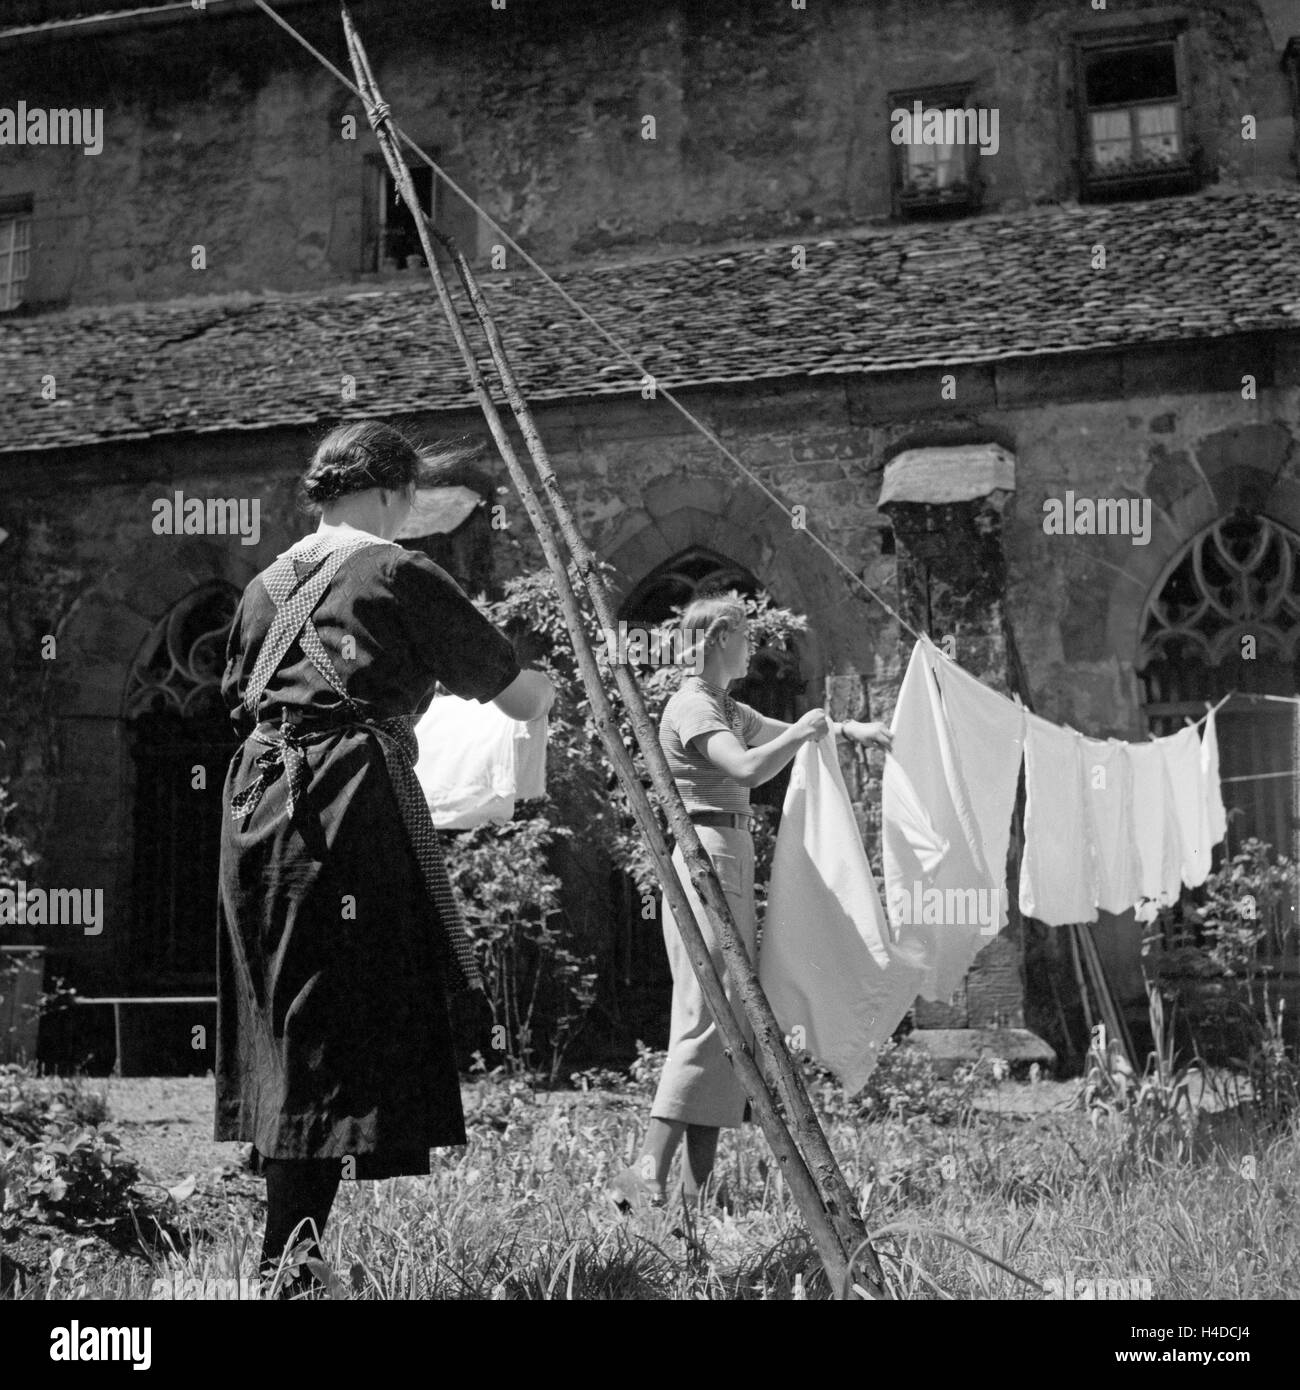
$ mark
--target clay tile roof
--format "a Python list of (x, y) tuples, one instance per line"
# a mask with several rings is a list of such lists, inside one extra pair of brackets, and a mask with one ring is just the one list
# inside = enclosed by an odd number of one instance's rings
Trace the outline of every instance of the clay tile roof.
[[(1210, 338), (1241, 332), (1300, 328), (1300, 189), (1246, 191), (1103, 206), (1063, 207), (806, 242), (807, 269), (793, 270), (791, 243), (570, 269), (555, 278), (670, 388), (820, 374), (875, 372)], [(178, 432), (247, 430), (360, 416), (471, 408), (474, 400), (428, 281), (377, 288), (87, 307), (0, 320), (0, 452), (74, 446)], [(523, 385), (534, 402), (638, 393), (641, 376), (531, 270), (483, 278)], [(339, 385), (345, 373), (356, 379), (356, 400), (344, 406)], [(42, 400), (41, 380), (55, 375), (56, 399)], [(1093, 247), (1106, 247), (1106, 269), (1092, 269)]]

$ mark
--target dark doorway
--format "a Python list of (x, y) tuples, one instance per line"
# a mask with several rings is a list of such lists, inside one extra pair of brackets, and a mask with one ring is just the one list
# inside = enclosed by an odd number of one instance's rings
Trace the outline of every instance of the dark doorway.
[(128, 686), (126, 711), (135, 768), (133, 906), (122, 976), (123, 989), (134, 994), (208, 994), (215, 986), (215, 930), (222, 787), (229, 760), (238, 742), (219, 694), (227, 637), (239, 595), (228, 585), (211, 583), (188, 595), (160, 622), (143, 649)]

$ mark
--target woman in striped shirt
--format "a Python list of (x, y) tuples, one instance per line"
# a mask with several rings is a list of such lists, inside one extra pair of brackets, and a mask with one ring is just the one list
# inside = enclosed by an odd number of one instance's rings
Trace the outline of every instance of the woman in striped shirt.
[[(891, 737), (885, 725), (855, 721), (835, 725), (820, 708), (809, 711), (793, 724), (769, 718), (726, 694), (728, 684), (746, 675), (751, 652), (744, 602), (734, 595), (695, 600), (682, 615), (682, 631), (696, 638), (699, 674), (687, 676), (663, 709), (660, 743), (700, 839), (714, 866), (751, 960), (756, 953), (753, 844), (750, 832), (749, 789), (766, 783), (791, 761), (802, 744), (821, 737), (830, 729), (858, 743), (889, 749)], [(724, 1052), (724, 1041), (705, 1001), (669, 907), (665, 901), (663, 930), (674, 984), (668, 1053), (639, 1161), (614, 1179), (614, 1197), (622, 1205), (639, 1193), (656, 1206), (664, 1203), (669, 1169), (683, 1134), (687, 1140), (682, 1189), (688, 1200), (698, 1201), (711, 1175), (720, 1128), (740, 1126), (747, 1098)], [(672, 858), (734, 1012), (744, 1022), (733, 985), (678, 846)]]

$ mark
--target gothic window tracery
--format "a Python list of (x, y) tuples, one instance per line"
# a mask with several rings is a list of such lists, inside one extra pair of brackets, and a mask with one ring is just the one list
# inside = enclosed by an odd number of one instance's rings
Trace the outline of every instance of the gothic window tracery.
[(1194, 539), (1158, 591), (1147, 601), (1138, 664), (1140, 668), (1155, 660), (1197, 658), (1215, 667), (1242, 654), (1243, 638), (1254, 637), (1256, 653), (1294, 663), (1300, 641), (1300, 539), (1266, 517), (1236, 513), (1213, 524)]
[(142, 649), (129, 678), (124, 699), (126, 719), (131, 720), (148, 715), (170, 715), (185, 719), (225, 717), (220, 692), (227, 638), (238, 602), (237, 591), (222, 582), (201, 586), (174, 606), (158, 624)]

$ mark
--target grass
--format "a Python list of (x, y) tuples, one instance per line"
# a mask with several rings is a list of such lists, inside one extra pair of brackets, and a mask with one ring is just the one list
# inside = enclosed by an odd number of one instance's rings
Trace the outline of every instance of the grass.
[[(1295, 1128), (1272, 1132), (1238, 1112), (1207, 1114), (1177, 1143), (1117, 1116), (1089, 1118), (1072, 1100), (1080, 1086), (1004, 1083), (992, 1094), (1003, 1109), (968, 1111), (957, 1123), (940, 1125), (923, 1115), (863, 1122), (841, 1114), (826, 1121), (851, 1187), (860, 1194), (892, 1295), (907, 1299), (1036, 1299), (1048, 1279), (1149, 1279), (1154, 1299), (1280, 1299), (1300, 1296), (1300, 1143)], [(825, 1297), (819, 1264), (758, 1130), (724, 1133), (718, 1167), (735, 1200), (734, 1215), (717, 1210), (691, 1223), (680, 1210), (619, 1215), (602, 1195), (608, 1179), (635, 1155), (647, 1103), (640, 1092), (536, 1095), (520, 1084), (483, 1080), (466, 1090), (471, 1143), (437, 1156), (431, 1177), (343, 1186), (323, 1242), (338, 1297), (361, 1299), (778, 1299)], [(35, 1298), (147, 1298), (160, 1278), (175, 1282), (176, 1297), (232, 1297), (235, 1281), (252, 1277), (261, 1222), (248, 1202), (234, 1202), (184, 1254), (171, 1253), (152, 1269), (127, 1259), (80, 1279), (74, 1249)], [(1023, 1279), (970, 1252), (969, 1245), (1020, 1273)], [(1056, 1105), (1021, 1104), (1035, 1095), (1054, 1097)]]

